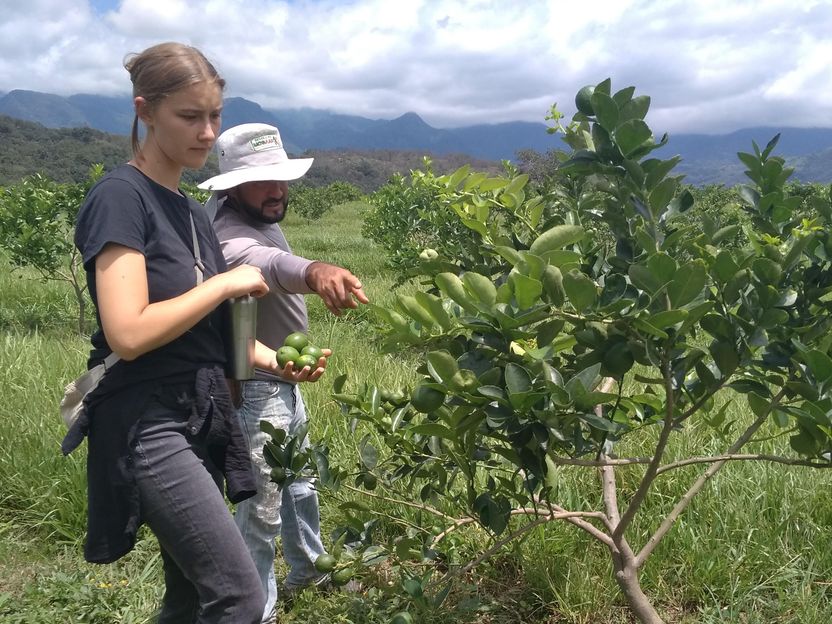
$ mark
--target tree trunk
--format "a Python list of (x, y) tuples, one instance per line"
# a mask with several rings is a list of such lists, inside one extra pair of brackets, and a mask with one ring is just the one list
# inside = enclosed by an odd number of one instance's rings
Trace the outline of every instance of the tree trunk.
[(613, 556), (615, 578), (632, 612), (642, 624), (665, 624), (647, 596), (641, 589), (638, 574), (638, 569), (631, 563), (625, 562), (621, 556)]
[(84, 335), (85, 319), (85, 308), (86, 308), (83, 289), (80, 289), (77, 284), (73, 284), (78, 305), (78, 330), (80, 335)]

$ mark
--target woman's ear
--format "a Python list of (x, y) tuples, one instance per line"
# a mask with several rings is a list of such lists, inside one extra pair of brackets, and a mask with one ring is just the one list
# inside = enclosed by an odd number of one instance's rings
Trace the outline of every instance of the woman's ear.
[(150, 123), (152, 117), (151, 112), (151, 107), (145, 98), (138, 96), (133, 99), (135, 113), (138, 118), (147, 125)]

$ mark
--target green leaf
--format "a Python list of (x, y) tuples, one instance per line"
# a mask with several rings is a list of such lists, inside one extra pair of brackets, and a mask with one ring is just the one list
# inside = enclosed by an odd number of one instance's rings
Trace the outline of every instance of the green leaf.
[(733, 341), (735, 337), (735, 331), (733, 326), (729, 320), (721, 315), (713, 313), (705, 315), (700, 322), (700, 326), (707, 332), (715, 338), (723, 340), (729, 340)]
[(276, 428), (272, 423), (266, 420), (260, 420), (260, 430), (270, 436), (277, 444), (281, 444), (285, 440), (287, 433), (285, 430)]
[(652, 137), (652, 132), (645, 122), (640, 119), (630, 119), (620, 124), (613, 132), (614, 139), (625, 158), (630, 156)]
[(506, 394), (503, 389), (498, 386), (492, 385), (484, 385), (477, 388), (477, 392), (482, 395), (495, 400), (500, 401), (504, 401), (506, 398)]
[(618, 122), (619, 114), (618, 107), (613, 99), (607, 94), (601, 92), (596, 89), (591, 96), (591, 103), (597, 120), (608, 132), (612, 132), (615, 128)]
[(517, 250), (512, 247), (506, 246), (495, 246), (494, 249), (498, 253), (513, 266), (515, 266), (523, 262), (523, 257)]
[(378, 450), (368, 441), (368, 437), (365, 437), (361, 442), (359, 448), (360, 457), (362, 465), (368, 470), (372, 470), (377, 466), (378, 460)]
[(688, 315), (688, 311), (681, 309), (660, 312), (649, 317), (647, 320), (651, 325), (659, 329), (664, 329), (675, 325), (684, 321)]
[(528, 393), (532, 389), (531, 376), (528, 370), (523, 367), (513, 363), (508, 363), (505, 369), (505, 385), (509, 395), (515, 395)]
[(782, 270), (779, 264), (768, 258), (760, 258), (754, 260), (752, 264), (752, 273), (761, 283), (771, 285), (777, 285), (782, 274)]
[(581, 240), (585, 236), (585, 231), (583, 227), (574, 225), (556, 225), (537, 237), (532, 243), (529, 250), (531, 253), (542, 256), (550, 251), (562, 249)]
[(460, 220), (465, 226), (479, 234), (484, 237), (488, 234), (487, 226), (486, 226), (485, 222), (467, 218), (461, 218)]
[(677, 269), (676, 261), (667, 254), (662, 252), (659, 252), (652, 255), (647, 261), (647, 265), (653, 275), (657, 280), (659, 284), (663, 285), (671, 281), (676, 273)]
[(765, 329), (772, 329), (784, 325), (789, 319), (789, 314), (784, 310), (777, 308), (771, 308), (764, 311), (758, 319), (758, 327)]
[(451, 429), (439, 423), (425, 423), (413, 426), (408, 429), (411, 433), (428, 436), (434, 436), (450, 440), (455, 440), (457, 437)]
[(723, 341), (713, 341), (709, 349), (713, 358), (723, 377), (729, 376), (737, 367), (739, 363), (739, 357), (733, 344)]
[(503, 188), (508, 184), (508, 179), (501, 177), (495, 178), (489, 178), (481, 182), (479, 186), (479, 192), (487, 192), (492, 191)]
[(397, 295), (397, 300), (403, 312), (427, 328), (431, 328), (435, 323), (429, 311), (419, 304), (415, 297), (407, 295)]
[(563, 275), (563, 286), (569, 300), (577, 311), (583, 311), (595, 305), (598, 297), (597, 287), (594, 281), (577, 269), (573, 269)]
[(761, 417), (768, 413), (771, 407), (771, 402), (770, 398), (765, 398), (754, 392), (749, 392), (746, 396), (749, 406), (756, 417)]
[(582, 258), (581, 254), (570, 250), (554, 250), (545, 254), (545, 258), (548, 263), (563, 270), (574, 265), (576, 266), (580, 264)]
[(496, 288), (491, 279), (490, 279), (478, 273), (468, 271), (464, 274), (462, 280), (467, 290), (472, 294), (484, 305), (488, 307), (493, 307), (496, 301)]
[(642, 332), (657, 338), (664, 340), (668, 338), (667, 333), (653, 325), (644, 319), (638, 317), (633, 319), (633, 326)]
[(431, 351), (426, 355), (428, 371), (437, 382), (447, 384), (452, 377), (456, 374), (459, 369), (456, 359), (446, 350)]
[(348, 377), (349, 376), (345, 373), (338, 376), (333, 382), (333, 391), (336, 393), (341, 393), (346, 382)]
[(540, 280), (534, 279), (517, 273), (510, 275), (510, 280), (513, 285), (515, 298), (520, 309), (525, 309), (531, 307), (539, 301), (543, 291), (543, 285)]
[(818, 442), (812, 434), (806, 429), (801, 427), (796, 435), (790, 437), (790, 444), (793, 450), (799, 454), (805, 456), (814, 456), (819, 452), (820, 446)]
[(603, 431), (612, 432), (617, 429), (617, 425), (609, 420), (599, 416), (591, 412), (587, 412), (578, 415), (579, 419), (585, 422), (592, 427)]
[(733, 238), (740, 231), (740, 227), (737, 223), (733, 225), (729, 225), (721, 228), (714, 233), (711, 239), (711, 243), (714, 245), (718, 245), (725, 241)]
[(712, 274), (720, 283), (726, 283), (736, 274), (739, 269), (730, 252), (726, 251), (721, 251), (717, 256), (711, 269)]
[(456, 188), (468, 174), (468, 172), (470, 169), (470, 165), (466, 164), (458, 169), (448, 178), (447, 182), (447, 186), (452, 189), (456, 189)]
[(555, 266), (551, 265), (547, 265), (544, 270), (542, 278), (542, 284), (551, 302), (556, 306), (561, 306), (565, 299), (565, 291), (563, 285), (563, 276), (560, 270)]
[(656, 293), (663, 285), (659, 278), (645, 265), (632, 264), (628, 270), (628, 275), (632, 284), (637, 288), (651, 294)]
[(600, 378), (601, 363), (596, 363), (584, 369), (575, 375), (566, 383), (565, 387), (570, 396), (574, 396), (575, 390), (582, 388), (584, 394), (594, 388), (597, 384)]
[(643, 177), (645, 178), (643, 183), (646, 189), (651, 190), (655, 188), (658, 183), (662, 181), (677, 164), (682, 160), (680, 156), (675, 156), (667, 160), (661, 160), (653, 158), (646, 160), (642, 165), (644, 172)]
[(450, 329), (452, 325), (450, 317), (442, 304), (442, 300), (431, 294), (419, 291), (414, 296), (416, 300), (423, 308), (427, 310), (433, 320), (442, 327), (446, 331)]
[(661, 214), (673, 198), (678, 188), (678, 180), (671, 178), (665, 178), (650, 192), (648, 200), (653, 215), (657, 215)]
[(673, 280), (667, 289), (671, 304), (675, 308), (681, 307), (696, 299), (702, 292), (707, 281), (706, 269), (701, 261), (695, 261), (691, 263), (683, 264), (678, 270)]
[(818, 383), (823, 384), (829, 382), (832, 377), (832, 359), (827, 354), (815, 349), (813, 349), (803, 354), (803, 358), (810, 370), (813, 376)]
[(462, 281), (455, 273), (446, 272), (438, 274), (434, 277), (434, 281), (438, 288), (448, 297), (458, 304), (469, 313), (477, 312), (475, 303), (466, 292)]
[(635, 90), (635, 86), (630, 86), (622, 89), (618, 91), (612, 96), (616, 104), (621, 108), (631, 100)]
[[(637, 121), (645, 118), (650, 106), (650, 96), (642, 95), (634, 98), (620, 106), (619, 129), (623, 124), (620, 123), (630, 120)], [(648, 138), (652, 137), (652, 133), (647, 137)]]

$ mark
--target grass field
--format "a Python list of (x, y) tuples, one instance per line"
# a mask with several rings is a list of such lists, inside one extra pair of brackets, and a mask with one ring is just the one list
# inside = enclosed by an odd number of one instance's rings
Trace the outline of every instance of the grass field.
[[(81, 552), (85, 521), (85, 458), (83, 448), (65, 459), (58, 450), (63, 428), (56, 412), (63, 385), (82, 370), (87, 350), (86, 339), (76, 335), (72, 294), (60, 284), (43, 284), (25, 271), (14, 271), (0, 258), (0, 582), (0, 624), (150, 622), (163, 588), (154, 537), (144, 531), (134, 552), (108, 567), (85, 564)], [(832, 620), (832, 472), (768, 464), (738, 462), (725, 467), (694, 502), (643, 570), (643, 586), (668, 622), (826, 624)], [(531, 532), (523, 542), (505, 550), (456, 587), (441, 610), (417, 612), (417, 621), (428, 623), (623, 623), (632, 621), (611, 575), (610, 559), (602, 547), (568, 525), (550, 523)], [(367, 310), (358, 310), (336, 319), (314, 298), (309, 298), (311, 331), (317, 343), (334, 349), (330, 372), (320, 383), (303, 387), (313, 421), (312, 438), (326, 439), (336, 459), (355, 462), (356, 438), (330, 395), (334, 376), (346, 372), (352, 382), (368, 381), (390, 387), (414, 380), (417, 359), (415, 353), (379, 354), (372, 321)], [(383, 253), (360, 235), (362, 204), (348, 204), (312, 224), (290, 217), (284, 230), (296, 253), (346, 266), (361, 277), (371, 301), (385, 305), (393, 299), (393, 278), (384, 268)], [(408, 602), (366, 582), (360, 594), (306, 594), (282, 617), (281, 623), (382, 623)], [(649, 533), (702, 469), (690, 466), (661, 478), (634, 527), (636, 536)], [(597, 477), (585, 470), (565, 471), (558, 495), (567, 508), (599, 508)], [(693, 424), (669, 448), (671, 458), (705, 454), (722, 442), (711, 429)], [(483, 548), (485, 534), (473, 528), (460, 534), (459, 551), (471, 554)], [(336, 522), (338, 504), (323, 493), (322, 520), (326, 535)], [(622, 468), (617, 472), (624, 496), (636, 486), (640, 468)], [(787, 447), (787, 439), (775, 437), (758, 443), (754, 449), (775, 452)], [(647, 433), (626, 452), (649, 448), (651, 433)], [(374, 513), (383, 514), (389, 502), (367, 500)], [(741, 421), (746, 417), (739, 402), (729, 416)]]

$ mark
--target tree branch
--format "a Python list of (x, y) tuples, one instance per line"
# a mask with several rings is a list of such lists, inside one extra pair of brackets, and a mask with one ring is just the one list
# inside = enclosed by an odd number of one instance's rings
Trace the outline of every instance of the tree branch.
[(377, 494), (358, 488), (341, 483), (341, 487), (354, 492), (388, 502), (406, 506), (428, 512), (455, 523), (457, 519), (428, 505), (393, 498)]
[[(534, 508), (520, 508), (511, 510), (510, 515), (514, 516), (518, 515), (537, 516), (542, 518), (546, 518), (550, 521), (559, 520), (570, 520), (574, 518), (594, 518), (602, 521), (608, 526), (607, 518), (600, 512), (584, 512), (576, 511), (572, 512), (563, 510), (559, 511), (552, 511)], [(469, 516), (464, 518), (456, 519), (451, 526), (436, 536), (431, 543), (431, 547), (435, 547), (440, 542), (451, 533), (463, 526), (470, 524), (477, 523), (477, 519), (473, 517)], [(587, 523), (591, 528), (596, 529), (591, 524)]]
[(583, 460), (568, 458), (562, 458), (555, 456), (549, 455), (554, 464), (561, 465), (565, 465), (602, 468), (606, 466), (614, 466), (637, 465), (649, 464), (652, 458), (646, 457), (622, 458), (611, 458), (607, 457), (603, 460)]
[(817, 461), (794, 459), (772, 455), (762, 454), (726, 454), (726, 455), (706, 457), (693, 457), (667, 464), (658, 469), (657, 474), (659, 474), (682, 467), (695, 464), (734, 461), (765, 461), (787, 465), (802, 466), (806, 466), (818, 468), (832, 468), (832, 462), (821, 463)]
[[(637, 567), (640, 567), (667, 533), (678, 518), (691, 502), (694, 496), (698, 494), (711, 477), (715, 475), (725, 464), (728, 460), (717, 460), (700, 476), (681, 498), (638, 554), (636, 558)], [(772, 400), (767, 410), (760, 414), (739, 438), (729, 448), (725, 456), (732, 456), (748, 442), (759, 428), (766, 420), (771, 412), (779, 403), (785, 392), (784, 387)]]
[(453, 576), (463, 575), (493, 555), (507, 544), (536, 527), (551, 521), (561, 519), (580, 527), (611, 548), (615, 548), (610, 537), (580, 517), (604, 517), (600, 512), (570, 512), (556, 507), (557, 511), (553, 513), (543, 512), (533, 509), (522, 509), (512, 510), (519, 513), (530, 512), (543, 515), (526, 524), (502, 539), (497, 541), (489, 548), (461, 568), (447, 573), (435, 584), (441, 584), (447, 582)]
[(613, 540), (621, 537), (626, 529), (633, 520), (639, 508), (644, 501), (655, 478), (663, 455), (669, 440), (674, 424), (673, 414), (674, 406), (674, 398), (670, 365), (665, 356), (662, 366), (662, 372), (664, 380), (665, 398), (665, 413), (663, 426), (657, 442), (655, 451), (638, 487), (619, 522), (612, 533)]

